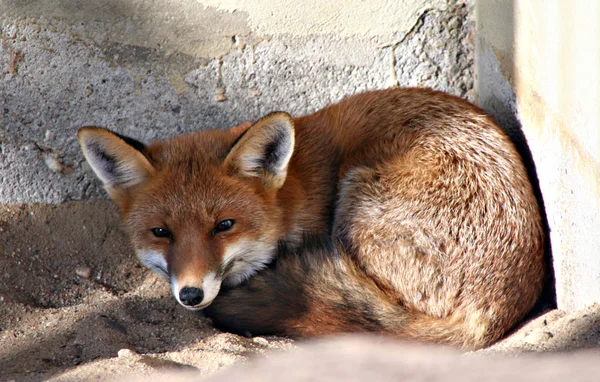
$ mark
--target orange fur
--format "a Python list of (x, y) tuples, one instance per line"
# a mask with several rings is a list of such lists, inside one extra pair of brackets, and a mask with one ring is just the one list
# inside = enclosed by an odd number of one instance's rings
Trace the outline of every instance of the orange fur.
[[(370, 92), (348, 98), (319, 112), (292, 120), (286, 113), (274, 113), (247, 127), (189, 133), (139, 149), (127, 145), (122, 138), (100, 129), (83, 128), (79, 139), (90, 164), (105, 183), (112, 198), (121, 206), (124, 224), (139, 255), (171, 278), (177, 299), (182, 287), (205, 288), (203, 301), (188, 308), (208, 308), (211, 315), (231, 327), (252, 332), (268, 331), (296, 336), (317, 335), (343, 331), (374, 330), (402, 337), (476, 348), (497, 340), (517, 323), (533, 306), (542, 288), (544, 240), (540, 212), (521, 159), (505, 133), (480, 108), (445, 93), (413, 88)], [(277, 259), (278, 274), (263, 268), (275, 258), (279, 241), (301, 245), (304, 232), (332, 238), (341, 243), (336, 252), (340, 261), (330, 261), (320, 248)], [(125, 183), (119, 183), (122, 163), (140, 171)], [(229, 230), (217, 232), (215, 227), (229, 218), (235, 223)], [(172, 237), (154, 237), (151, 229), (165, 227)], [(232, 287), (213, 300), (221, 285)], [(291, 285), (281, 274), (300, 285)], [(114, 173), (102, 174), (104, 169), (114, 169)]]

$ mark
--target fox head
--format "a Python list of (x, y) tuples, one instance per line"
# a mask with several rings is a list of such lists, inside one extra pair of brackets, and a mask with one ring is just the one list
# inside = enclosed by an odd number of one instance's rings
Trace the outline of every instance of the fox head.
[(285, 113), (275, 113), (265, 117), (249, 127), (242, 126), (226, 131), (220, 130), (200, 131), (145, 145), (134, 140), (97, 127), (85, 127), (79, 130), (78, 139), (85, 157), (110, 196), (120, 207), (124, 227), (141, 262), (169, 279), (174, 297), (185, 307), (192, 310), (202, 309), (210, 304), (217, 295), (222, 285), (234, 286), (242, 282), (269, 263), (274, 255), (280, 236), (284, 215), (278, 202), (277, 193), (286, 180), (288, 165), (294, 149), (294, 130), (292, 117)]

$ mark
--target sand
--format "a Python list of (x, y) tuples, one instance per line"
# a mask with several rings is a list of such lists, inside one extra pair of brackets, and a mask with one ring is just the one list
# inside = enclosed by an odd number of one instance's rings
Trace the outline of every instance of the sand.
[[(299, 346), (299, 342), (277, 337), (262, 337), (248, 338), (218, 331), (200, 314), (188, 311), (178, 305), (171, 296), (168, 283), (141, 266), (135, 258), (119, 225), (117, 208), (109, 201), (71, 202), (59, 205), (35, 204), (0, 206), (0, 360), (0, 380), (62, 380), (105, 379), (134, 373), (144, 375), (167, 370), (186, 370), (206, 377), (232, 365)], [(559, 352), (600, 346), (600, 306), (594, 305), (583, 310), (570, 313), (552, 310), (526, 323), (504, 340), (481, 353)]]

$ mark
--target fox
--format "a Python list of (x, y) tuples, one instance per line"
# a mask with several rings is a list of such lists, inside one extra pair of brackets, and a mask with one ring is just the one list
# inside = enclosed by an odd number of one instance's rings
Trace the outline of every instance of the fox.
[(189, 310), (203, 310), (217, 328), (247, 335), (278, 335), (301, 338), (353, 332), (374, 333), (410, 341), (431, 342), (473, 350), (493, 344), (524, 319), (540, 296), (546, 271), (544, 260), (545, 238), (540, 209), (521, 157), (505, 132), (482, 109), (456, 96), (427, 88), (396, 88), (356, 94), (309, 115), (295, 117), (280, 111), (229, 129), (205, 129), (146, 144), (100, 127), (82, 127), (77, 133), (83, 155), (113, 201), (120, 207), (122, 224), (141, 263), (168, 279), (175, 300)]

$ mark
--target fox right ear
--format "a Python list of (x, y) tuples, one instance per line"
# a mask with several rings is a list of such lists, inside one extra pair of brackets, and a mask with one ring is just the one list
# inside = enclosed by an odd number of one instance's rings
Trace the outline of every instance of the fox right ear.
[(128, 189), (144, 182), (154, 174), (155, 169), (141, 151), (145, 147), (141, 143), (132, 139), (118, 135), (105, 129), (94, 127), (84, 127), (79, 130), (77, 136), (84, 155), (89, 164), (97, 176), (101, 180), (112, 199), (118, 202), (126, 195), (122, 193)]
[(292, 118), (288, 113), (278, 112), (264, 117), (251, 126), (245, 124), (235, 128), (241, 130), (242, 134), (232, 148), (224, 161), (224, 165), (228, 172), (247, 177), (259, 177), (265, 187), (279, 189), (286, 180), (288, 165), (294, 149), (294, 123)]

